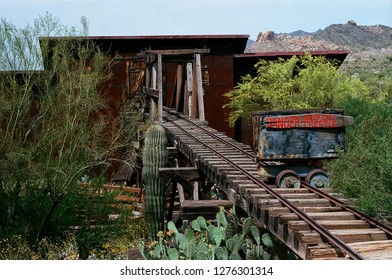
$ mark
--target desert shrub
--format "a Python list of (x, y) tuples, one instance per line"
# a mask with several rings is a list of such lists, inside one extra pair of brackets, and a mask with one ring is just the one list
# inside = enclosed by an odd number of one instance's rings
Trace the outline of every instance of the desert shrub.
[(74, 260), (79, 259), (79, 254), (75, 236), (71, 234), (67, 234), (62, 240), (58, 239), (54, 242), (47, 238), (42, 239), (37, 245), (37, 249), (33, 251), (28, 241), (24, 239), (21, 235), (11, 236), (11, 237), (0, 240), (0, 260), (70, 260)]
[[(112, 158), (120, 157), (129, 162), (134, 161), (136, 153), (131, 144), (137, 128), (134, 124), (138, 116), (134, 115), (134, 121), (124, 117), (132, 105), (124, 102), (124, 106), (118, 108), (120, 115), (109, 123), (106, 115), (107, 103), (102, 94), (105, 83), (111, 78), (111, 68), (115, 60), (101, 51), (99, 47), (85, 37), (88, 31), (86, 20), (82, 20), (82, 29), (65, 27), (51, 15), (47, 14), (24, 28), (18, 28), (3, 18), (0, 22), (0, 69), (4, 71), (0, 76), (0, 238), (6, 238), (19, 235), (36, 251), (40, 242), (46, 238), (54, 239), (62, 237), (70, 228), (78, 227), (76, 237), (80, 254), (84, 258), (92, 247), (100, 246), (109, 238), (127, 232), (126, 221), (127, 213), (106, 226), (92, 226), (91, 221), (107, 220), (108, 213), (114, 209), (110, 207), (114, 200), (114, 194), (95, 196), (95, 201), (90, 199), (92, 193), (99, 191), (100, 182), (93, 184), (95, 189), (82, 190), (77, 182), (86, 174), (98, 177), (104, 173)], [(62, 36), (55, 39), (51, 36)]]
[(392, 106), (384, 102), (372, 102), (368, 100), (356, 99), (347, 103), (345, 107), (346, 113), (354, 116), (356, 123), (351, 127), (347, 127), (347, 148), (345, 152), (342, 152), (339, 159), (328, 163), (328, 167), (332, 171), (331, 184), (336, 190), (340, 191), (353, 200), (356, 205), (365, 212), (370, 215), (377, 218), (391, 220), (392, 218), (392, 147), (391, 143), (392, 135), (392, 128), (389, 124), (392, 120)]
[(352, 77), (348, 77), (339, 72), (337, 68), (336, 63), (325, 58), (308, 55), (298, 57), (294, 56), (289, 60), (281, 59), (274, 61), (261, 61), (256, 64), (257, 73), (254, 77), (250, 75), (244, 76), (241, 82), (231, 91), (224, 95), (230, 100), (225, 106), (231, 109), (229, 120), (230, 124), (234, 125), (235, 121), (242, 118), (250, 119), (252, 111), (269, 110), (302, 109), (309, 108), (330, 108), (343, 107), (344, 103), (351, 98), (358, 96), (368, 96), (368, 90), (358, 78)]

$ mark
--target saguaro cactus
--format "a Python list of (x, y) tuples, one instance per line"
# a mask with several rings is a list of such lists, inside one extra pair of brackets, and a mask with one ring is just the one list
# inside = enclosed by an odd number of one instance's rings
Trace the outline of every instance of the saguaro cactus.
[(159, 168), (165, 166), (167, 159), (167, 153), (166, 148), (167, 140), (165, 132), (163, 127), (159, 125), (151, 125), (147, 131), (144, 145), (143, 156), (143, 177), (145, 185), (145, 196), (144, 200), (145, 204), (145, 215), (150, 237), (155, 240), (156, 236), (156, 233), (164, 229), (165, 194), (165, 181), (159, 177)]

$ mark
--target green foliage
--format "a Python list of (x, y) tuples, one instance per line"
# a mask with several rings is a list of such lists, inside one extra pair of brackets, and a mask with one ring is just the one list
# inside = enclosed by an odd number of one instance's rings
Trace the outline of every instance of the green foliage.
[(249, 119), (253, 111), (315, 108), (321, 108), (342, 107), (345, 102), (351, 98), (358, 96), (366, 96), (368, 93), (366, 87), (356, 78), (349, 78), (338, 72), (336, 64), (332, 61), (320, 56), (312, 56), (308, 54), (300, 57), (294, 56), (288, 60), (280, 59), (276, 61), (260, 61), (255, 66), (257, 70), (257, 75), (253, 77), (249, 75), (243, 77), (242, 82), (236, 86), (233, 90), (224, 95), (230, 100), (225, 106), (232, 110), (229, 117), (230, 124), (234, 125), (235, 121), (242, 117)]
[(17, 236), (13, 236), (0, 240), (0, 260), (74, 260), (79, 259), (79, 254), (76, 239), (74, 235), (66, 235), (63, 239), (53, 242), (47, 238), (42, 239), (37, 245), (37, 249), (33, 251), (28, 241), (18, 234)]
[[(141, 252), (145, 259), (183, 259), (190, 260), (194, 259), (201, 260), (230, 260), (253, 259), (274, 259), (278, 258), (277, 252), (276, 248), (283, 248), (280, 243), (270, 237), (269, 233), (265, 232), (260, 239), (260, 231), (253, 223), (251, 218), (247, 218), (241, 222), (240, 219), (231, 213), (222, 210), (217, 214), (215, 222), (207, 221), (201, 216), (191, 222), (191, 228), (187, 229), (186, 233), (180, 232), (176, 227), (172, 221), (168, 222), (166, 235), (162, 231), (158, 235), (158, 240), (153, 242), (147, 246), (141, 247)], [(279, 258), (287, 258), (289, 250), (285, 247), (286, 254), (281, 254)]]
[(151, 125), (147, 131), (143, 151), (143, 175), (145, 186), (145, 209), (144, 213), (147, 221), (147, 224), (151, 238), (154, 239), (157, 232), (162, 231), (164, 226), (165, 198), (166, 198), (165, 191), (165, 181), (159, 177), (159, 168), (164, 167), (167, 161), (167, 153), (166, 149), (167, 141), (165, 132), (163, 127), (159, 125)]
[(329, 163), (328, 165), (333, 175), (331, 178), (331, 184), (334, 188), (353, 200), (358, 207), (368, 214), (380, 219), (392, 220), (392, 147), (391, 143), (392, 135), (392, 128), (389, 124), (392, 120), (392, 105), (384, 102), (369, 102), (369, 100), (353, 100), (346, 104), (345, 111), (356, 118), (356, 124), (347, 130), (347, 147), (346, 152), (341, 154), (339, 159)]
[[(0, 73), (0, 235), (3, 238), (20, 235), (36, 248), (41, 240), (48, 236), (60, 237), (71, 227), (78, 226), (82, 228), (77, 235), (79, 248), (88, 251), (86, 247), (92, 231), (88, 223), (91, 219), (98, 220), (107, 216), (114, 195), (109, 195), (92, 203), (87, 197), (92, 193), (80, 189), (76, 182), (85, 174), (96, 175), (104, 171), (111, 158), (120, 154), (123, 149), (129, 150), (123, 160), (132, 161), (135, 153), (129, 144), (136, 131), (136, 126), (124, 126), (124, 118), (117, 118), (108, 123), (107, 105), (101, 93), (105, 84), (111, 76), (110, 68), (114, 60), (105, 54), (92, 42), (82, 37), (87, 34), (86, 20), (81, 21), (83, 26), (81, 31), (63, 26), (58, 20), (47, 14), (24, 28), (18, 28), (4, 19), (0, 20), (0, 69), (8, 71)], [(101, 242), (118, 228), (111, 225), (101, 230), (95, 236), (95, 242)], [(57, 40), (49, 40), (50, 36), (64, 36)], [(121, 111), (129, 108), (124, 106)], [(40, 36), (40, 42), (36, 39)]]

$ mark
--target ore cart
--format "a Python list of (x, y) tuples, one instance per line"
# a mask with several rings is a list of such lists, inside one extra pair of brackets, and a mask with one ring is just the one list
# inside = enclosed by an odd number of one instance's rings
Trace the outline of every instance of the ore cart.
[(301, 186), (301, 180), (304, 180), (313, 187), (321, 188), (329, 186), (329, 175), (328, 171), (322, 168), (322, 161), (339, 158), (339, 152), (345, 149), (345, 126), (353, 124), (354, 120), (351, 116), (344, 116), (342, 110), (331, 110), (310, 109), (308, 110), (297, 110), (254, 112), (252, 116), (257, 164), (259, 173), (264, 179), (275, 182), (276, 186), (283, 188), (297, 188)]

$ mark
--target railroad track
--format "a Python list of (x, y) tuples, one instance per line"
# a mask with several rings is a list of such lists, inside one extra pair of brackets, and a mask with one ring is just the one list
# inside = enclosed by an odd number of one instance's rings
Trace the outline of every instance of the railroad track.
[(303, 259), (392, 259), (392, 229), (385, 225), (367, 216), (349, 205), (346, 200), (335, 193), (330, 189), (322, 189), (313, 188), (305, 182), (301, 182), (301, 188), (279, 188), (270, 185), (259, 176), (257, 171), (254, 153), (249, 146), (239, 143), (223, 134), (209, 127), (203, 122), (190, 120), (176, 112), (165, 108), (164, 120), (163, 124), (171, 140), (181, 152), (187, 156), (198, 168), (202, 172), (220, 188), (232, 202), (246, 211), (263, 226), (276, 236)]

